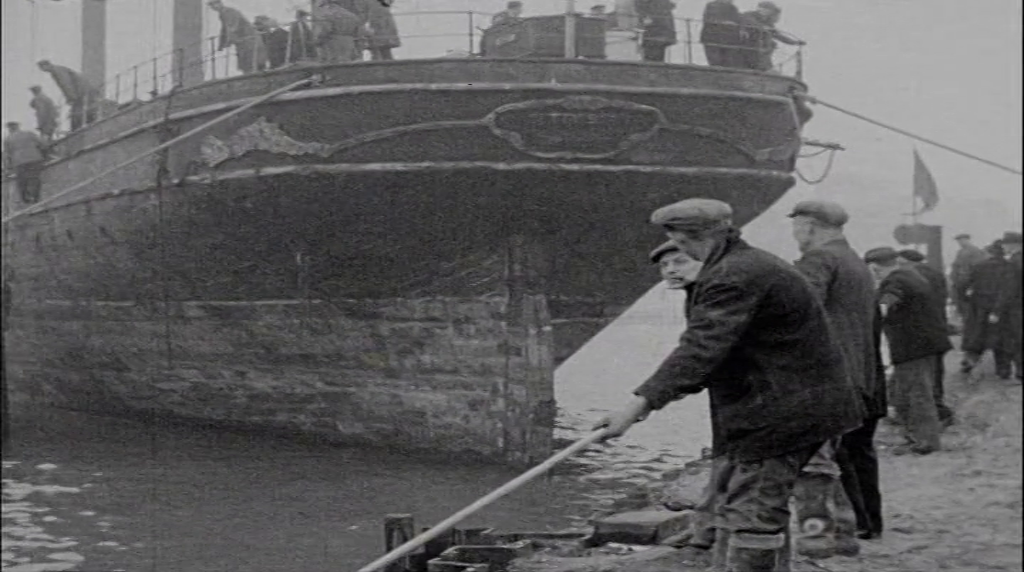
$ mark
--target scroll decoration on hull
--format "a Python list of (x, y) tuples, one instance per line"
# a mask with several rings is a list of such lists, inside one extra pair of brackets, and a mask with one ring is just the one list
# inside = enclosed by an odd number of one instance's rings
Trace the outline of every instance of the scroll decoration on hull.
[(419, 132), (483, 127), (524, 154), (544, 159), (593, 160), (613, 158), (653, 138), (661, 131), (685, 133), (727, 144), (753, 162), (789, 158), (800, 148), (799, 136), (771, 148), (756, 149), (720, 131), (703, 127), (670, 123), (658, 108), (637, 103), (595, 96), (569, 96), (564, 98), (531, 100), (502, 105), (481, 119), (416, 123), (363, 133), (335, 143), (307, 142), (293, 139), (278, 125), (262, 117), (223, 140), (211, 135), (203, 139), (200, 151), (201, 162), (212, 168), (255, 151), (293, 156), (312, 155), (328, 158), (339, 152), (373, 142)]

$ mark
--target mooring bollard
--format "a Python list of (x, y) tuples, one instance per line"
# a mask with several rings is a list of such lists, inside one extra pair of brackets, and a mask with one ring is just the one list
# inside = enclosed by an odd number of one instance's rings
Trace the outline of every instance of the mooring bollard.
[[(407, 542), (415, 536), (415, 529), (413, 516), (409, 514), (390, 514), (385, 516), (384, 524), (385, 544), (385, 551), (389, 552)], [(410, 572), (409, 561), (409, 557), (405, 557), (389, 565), (385, 568), (385, 572)]]

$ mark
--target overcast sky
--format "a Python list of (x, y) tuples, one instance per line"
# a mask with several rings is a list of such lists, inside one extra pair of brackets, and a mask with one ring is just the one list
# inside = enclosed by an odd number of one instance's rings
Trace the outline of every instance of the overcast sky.
[[(779, 0), (784, 10), (780, 26), (808, 40), (805, 79), (816, 97), (1020, 169), (1022, 149), (1021, 0)], [(849, 149), (839, 154), (830, 177), (814, 188), (801, 184), (747, 230), (750, 237), (784, 255), (795, 255), (786, 224), (779, 224), (786, 208), (799, 199), (816, 196), (838, 200), (852, 212), (849, 233), (859, 249), (892, 242), (891, 231), (909, 208), (913, 147), (911, 141), (821, 107), (804, 135), (841, 142)], [(33, 41), (30, 0), (2, 0), (3, 50), (3, 117), (34, 125), (26, 87), (38, 82), (52, 94), (58, 90), (31, 62), (44, 57), (74, 68), (80, 68), (79, 0), (37, 0), (38, 23)], [(921, 221), (946, 226), (947, 238), (960, 231), (974, 232), (979, 243), (989, 241), (1006, 229), (1021, 228), (1022, 179), (926, 145), (917, 146), (937, 181), (942, 202)], [(108, 0), (108, 76), (170, 48), (171, 0)], [(396, 55), (442, 53), (448, 48), (465, 49), (466, 20), (455, 16), (398, 17), (402, 35), (451, 33), (451, 38), (409, 39)], [(497, 11), (504, 0), (397, 0), (394, 11), (457, 10)], [(249, 15), (264, 13), (285, 22), (302, 0), (226, 0)], [(525, 0), (527, 13), (549, 13), (560, 10), (558, 0)], [(676, 0), (678, 17), (699, 17), (704, 2)], [(824, 158), (801, 161), (801, 168), (811, 177), (820, 172)], [(210, 35), (218, 30), (214, 13), (207, 12), (205, 28)], [(756, 0), (736, 0), (741, 9), (752, 8)], [(584, 11), (593, 4), (602, 2), (579, 0), (576, 6)], [(947, 239), (947, 259), (953, 243)]]

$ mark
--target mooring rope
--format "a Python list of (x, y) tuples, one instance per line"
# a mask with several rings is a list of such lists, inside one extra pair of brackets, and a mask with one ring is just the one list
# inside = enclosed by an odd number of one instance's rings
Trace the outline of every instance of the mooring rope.
[(871, 118), (824, 101), (810, 95), (800, 94), (796, 97), (801, 97), (809, 103), (820, 105), (827, 107), (850, 116), (905, 136), (940, 148), (950, 152), (1017, 175), (1023, 175), (1022, 171), (978, 156), (953, 147)]
[(820, 183), (828, 177), (833, 166), (836, 150), (837, 149), (827, 149), (820, 152), (805, 157), (815, 157), (825, 152), (829, 152), (826, 165), (823, 172), (818, 178), (812, 179), (806, 178), (799, 168), (795, 168), (794, 170), (800, 180), (809, 185), (815, 185)]
[(267, 93), (246, 104), (192, 129), (187, 132), (123, 162), (81, 182), (76, 184), (26, 208), (16, 212), (2, 219), (2, 223), (6, 224), (15, 219), (32, 213), (70, 193), (85, 187), (110, 174), (120, 170), (145, 158), (168, 148), (267, 101), (285, 93), (320, 81), (319, 76), (316, 76), (297, 81)]

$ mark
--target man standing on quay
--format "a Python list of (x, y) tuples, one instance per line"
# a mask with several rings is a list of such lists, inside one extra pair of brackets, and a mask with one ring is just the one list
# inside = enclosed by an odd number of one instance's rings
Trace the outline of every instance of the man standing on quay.
[(877, 311), (874, 280), (870, 270), (848, 243), (842, 229), (850, 217), (840, 205), (825, 201), (804, 201), (796, 205), (791, 214), (794, 237), (803, 256), (794, 264), (807, 278), (824, 307), (836, 339), (842, 351), (846, 370), (859, 395), (864, 414), (861, 427), (822, 448), (801, 471), (795, 491), (796, 511), (802, 534), (796, 541), (797, 552), (810, 557), (824, 558), (836, 554), (852, 556), (860, 551), (854, 535), (858, 532), (862, 538), (874, 537), (881, 532), (881, 500), (878, 483), (878, 464), (873, 439), (878, 420), (886, 414), (884, 402), (880, 404), (878, 387), (885, 380), (876, 378), (878, 351), (875, 345), (875, 322)]
[(729, 474), (727, 489), (719, 513), (722, 526), (717, 544), (727, 548), (726, 570), (730, 572), (774, 572), (784, 547), (789, 519), (788, 503), (799, 471), (825, 442), (861, 425), (862, 416), (857, 395), (844, 370), (842, 354), (831, 333), (824, 310), (806, 279), (787, 262), (745, 243), (731, 223), (732, 209), (723, 202), (705, 199), (688, 199), (655, 211), (650, 222), (663, 227), (684, 253), (705, 264), (693, 288), (688, 327), (678, 346), (653, 375), (634, 392), (634, 397), (619, 411), (602, 419), (596, 426), (606, 428), (608, 440), (623, 434), (636, 422), (678, 398), (708, 388), (710, 395), (714, 453), (725, 456)]
[[(946, 308), (949, 297), (949, 288), (944, 273), (928, 264), (924, 255), (913, 249), (899, 250), (897, 262), (902, 266), (918, 272), (929, 284), (933, 300), (934, 310), (940, 320), (949, 332), (948, 318)], [(955, 423), (953, 410), (945, 404), (944, 393), (945, 367), (945, 360), (946, 352), (935, 355), (935, 399), (940, 421), (945, 428)]]
[(883, 315), (883, 326), (889, 345), (891, 361), (894, 368), (892, 399), (900, 422), (904, 425), (908, 443), (894, 450), (895, 454), (913, 453), (925, 455), (940, 449), (941, 426), (934, 396), (935, 357), (951, 349), (945, 325), (935, 313), (932, 293), (928, 282), (916, 271), (898, 266), (896, 251), (888, 246), (869, 250), (864, 257), (879, 282), (878, 293)]

